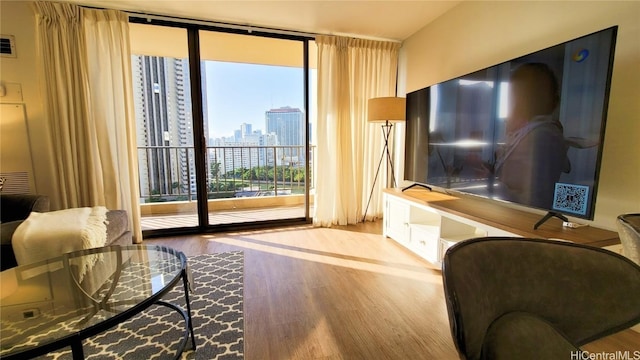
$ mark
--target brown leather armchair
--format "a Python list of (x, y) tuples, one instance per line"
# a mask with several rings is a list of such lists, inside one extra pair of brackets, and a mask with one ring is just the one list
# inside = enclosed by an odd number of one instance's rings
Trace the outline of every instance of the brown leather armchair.
[(579, 346), (630, 327), (640, 322), (640, 267), (628, 258), (604, 249), (566, 242), (536, 239), (488, 237), (464, 241), (449, 248), (443, 259), (443, 280), (447, 307), (453, 340), (462, 359), (569, 359), (578, 356)]

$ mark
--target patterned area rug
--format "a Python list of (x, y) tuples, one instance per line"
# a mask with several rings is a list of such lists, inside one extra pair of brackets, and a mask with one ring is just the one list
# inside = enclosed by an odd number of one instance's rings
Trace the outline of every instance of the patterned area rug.
[[(244, 257), (242, 251), (200, 255), (188, 258), (196, 289), (190, 293), (193, 324), (196, 340), (196, 350), (191, 349), (191, 338), (181, 359), (223, 360), (244, 359), (243, 274)], [(163, 306), (153, 305), (142, 313), (112, 329), (83, 341), (85, 359), (132, 359), (171, 359), (175, 356), (178, 345), (184, 333), (184, 319), (174, 311)], [(181, 282), (165, 296), (163, 300), (185, 308), (183, 287)], [(69, 348), (37, 358), (39, 359), (73, 359)]]

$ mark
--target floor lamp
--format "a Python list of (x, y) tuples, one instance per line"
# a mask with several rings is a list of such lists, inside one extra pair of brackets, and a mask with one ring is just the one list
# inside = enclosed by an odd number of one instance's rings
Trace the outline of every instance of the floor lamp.
[(366, 219), (366, 215), (375, 189), (375, 185), (378, 177), (383, 160), (386, 159), (385, 163), (388, 169), (390, 167), (394, 188), (396, 185), (393, 164), (389, 149), (389, 138), (393, 124), (393, 122), (398, 122), (405, 121), (406, 105), (406, 99), (398, 97), (382, 97), (378, 98), (373, 98), (368, 100), (368, 123), (382, 123), (382, 132), (384, 140), (384, 145), (375, 176), (371, 191), (363, 217), (363, 223)]

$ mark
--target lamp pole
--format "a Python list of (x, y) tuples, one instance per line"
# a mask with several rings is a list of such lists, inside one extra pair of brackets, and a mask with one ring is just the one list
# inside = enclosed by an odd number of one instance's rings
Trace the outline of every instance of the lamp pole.
[[(395, 188), (396, 185), (393, 164), (388, 145), (390, 133), (393, 126), (387, 119), (382, 126), (382, 132), (384, 140), (384, 145), (376, 172), (367, 204), (363, 217), (363, 223), (366, 219), (366, 215), (375, 190), (375, 186), (381, 167), (382, 162), (386, 157), (386, 161), (387, 175), (390, 166), (391, 170), (392, 183)], [(387, 176), (387, 187), (388, 185), (388, 174)]]
[(371, 203), (375, 188), (376, 183), (380, 172), (382, 161), (386, 159), (386, 182), (385, 186), (389, 187), (389, 168), (391, 172), (392, 186), (396, 187), (395, 173), (389, 147), (389, 138), (393, 126), (392, 121), (404, 121), (406, 114), (406, 99), (398, 97), (381, 97), (368, 99), (368, 109), (367, 120), (370, 122), (383, 122), (382, 129), (384, 144), (381, 155), (375, 175), (371, 190), (363, 216), (363, 223), (366, 219), (366, 214)]

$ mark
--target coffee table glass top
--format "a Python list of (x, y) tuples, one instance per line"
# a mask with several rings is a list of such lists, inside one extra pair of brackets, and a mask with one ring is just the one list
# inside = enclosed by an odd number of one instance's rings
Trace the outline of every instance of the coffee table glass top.
[(129, 246), (113, 246), (70, 253), (44, 261), (7, 270), (1, 273), (0, 312), (0, 357), (17, 353), (57, 342), (64, 342), (66, 338), (77, 337), (84, 338), (105, 330), (144, 309), (171, 289), (181, 277), (182, 272), (186, 267), (186, 256), (170, 247), (133, 245)]

